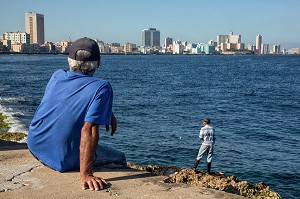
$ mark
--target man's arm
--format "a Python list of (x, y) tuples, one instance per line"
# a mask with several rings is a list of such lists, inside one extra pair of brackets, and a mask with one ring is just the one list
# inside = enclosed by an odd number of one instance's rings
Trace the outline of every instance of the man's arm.
[(95, 155), (96, 149), (99, 139), (99, 126), (100, 125), (89, 122), (85, 122), (83, 127), (82, 128), (81, 132), (80, 149), (80, 171), (81, 185), (83, 189), (98, 190), (103, 189), (103, 184), (107, 185), (107, 183), (104, 179), (97, 177), (96, 178), (93, 174), (93, 160)]
[[(113, 112), (112, 111), (111, 120), (111, 135), (113, 136), (116, 131), (117, 127), (117, 121), (116, 117), (115, 117)], [(106, 131), (109, 131), (109, 125), (106, 125)]]
[(199, 135), (200, 142), (201, 141), (205, 140), (204, 139), (204, 133), (202, 129), (201, 128)]

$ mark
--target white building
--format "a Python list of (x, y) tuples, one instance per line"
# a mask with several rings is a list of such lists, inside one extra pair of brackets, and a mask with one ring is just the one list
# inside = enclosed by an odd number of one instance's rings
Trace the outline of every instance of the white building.
[(6, 40), (10, 40), (11, 42), (11, 44), (18, 43), (25, 44), (27, 44), (25, 45), (30, 44), (30, 35), (24, 32), (5, 32), (3, 35), (3, 39)]
[(234, 35), (233, 32), (230, 32), (228, 36), (229, 42), (229, 43), (238, 44), (236, 43), (241, 43), (241, 35)]
[(213, 41), (215, 40), (210, 40), (209, 42), (208, 40), (208, 45), (213, 46), (217, 46), (217, 42)]
[(257, 35), (256, 38), (256, 51), (259, 55), (261, 52), (262, 38), (262, 36), (261, 35)]
[(230, 36), (226, 35), (217, 35), (217, 45), (219, 46), (226, 43), (228, 41), (228, 37)]
[(185, 47), (182, 42), (178, 40), (178, 41), (173, 42), (173, 54), (183, 54)]
[(242, 42), (241, 44), (241, 35), (234, 35), (233, 32), (231, 32), (227, 35), (217, 35), (217, 41), (218, 49), (223, 50), (221, 51), (232, 50), (243, 50), (245, 46)]
[(287, 51), (289, 55), (290, 54), (300, 54), (300, 52), (299, 48), (292, 48)]
[(270, 53), (269, 44), (263, 44), (262, 43), (261, 48), (260, 54), (269, 54)]
[(257, 50), (255, 49), (256, 47), (254, 45), (250, 44), (247, 45), (247, 50), (255, 52), (253, 51)]
[(272, 53), (275, 54), (280, 54), (281, 52), (281, 45), (280, 44), (278, 45), (273, 45)]

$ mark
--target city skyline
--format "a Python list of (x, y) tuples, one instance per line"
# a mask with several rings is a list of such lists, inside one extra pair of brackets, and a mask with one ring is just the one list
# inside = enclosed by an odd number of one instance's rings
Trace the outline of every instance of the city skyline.
[(161, 33), (161, 45), (166, 37), (171, 37), (174, 41), (177, 40), (187, 41), (191, 43), (205, 43), (211, 40), (216, 41), (217, 35), (225, 35), (232, 31), (236, 34), (242, 35), (242, 42), (246, 44), (250, 43), (255, 45), (257, 35), (263, 35), (262, 44), (280, 44), (284, 47), (288, 48), (295, 47), (300, 47), (300, 27), (297, 20), (298, 19), (297, 10), (300, 6), (300, 1), (296, 0), (291, 0), (286, 2), (278, 0), (268, 0), (262, 1), (254, 0), (250, 2), (241, 2), (237, 0), (231, 0), (224, 2), (219, 2), (215, 0), (208, 2), (199, 2), (195, 0), (190, 0), (183, 2), (176, 2), (168, 0), (162, 2), (157, 0), (151, 1), (151, 3), (141, 0), (131, 0), (130, 2), (118, 0), (107, 1), (96, 1), (88, 0), (83, 2), (65, 1), (54, 0), (50, 2), (37, 2), (33, 0), (22, 1), (16, 0), (13, 5), (6, 1), (1, 3), (0, 14), (1, 23), (0, 28), (1, 35), (5, 32), (25, 32), (24, 13), (31, 12), (39, 13), (45, 15), (45, 40), (54, 42), (69, 39), (73, 41), (80, 37), (85, 36), (102, 40), (107, 43), (117, 42), (122, 43), (130, 42), (138, 45), (142, 45), (141, 31), (151, 27), (157, 28)]

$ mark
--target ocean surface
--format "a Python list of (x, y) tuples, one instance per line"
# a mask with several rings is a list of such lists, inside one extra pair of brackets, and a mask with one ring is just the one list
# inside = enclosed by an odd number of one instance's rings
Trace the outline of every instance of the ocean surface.
[[(260, 56), (256, 55), (232, 56), (189, 56), (181, 55), (175, 56), (169, 55), (102, 55), (102, 65), (94, 76), (109, 80), (114, 90), (114, 105), (113, 110), (118, 120), (118, 129), (115, 137), (105, 132), (103, 126), (100, 130), (101, 142), (106, 143), (125, 153), (128, 161), (141, 165), (173, 165), (179, 167), (188, 167), (192, 166), (200, 145), (198, 138), (201, 121), (204, 117), (210, 117), (216, 132), (217, 137), (212, 167), (212, 171), (221, 171), (228, 175), (235, 175), (240, 180), (246, 180), (253, 184), (263, 181), (285, 198), (300, 198), (300, 192), (300, 56)], [(43, 95), (45, 87), (53, 72), (61, 68), (67, 69), (67, 55), (0, 55), (0, 113), (9, 116), (9, 120), (12, 124), (9, 131), (14, 132), (20, 131), (27, 132), (31, 120)], [(205, 158), (200, 163), (198, 169), (205, 169)]]

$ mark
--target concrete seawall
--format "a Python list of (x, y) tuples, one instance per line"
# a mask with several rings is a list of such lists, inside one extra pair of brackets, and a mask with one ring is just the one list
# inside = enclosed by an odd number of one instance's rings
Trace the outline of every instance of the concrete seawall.
[[(160, 167), (142, 167), (130, 164), (127, 168), (122, 168), (104, 167), (95, 169), (95, 175), (106, 179), (110, 185), (103, 190), (99, 191), (81, 190), (78, 171), (64, 173), (60, 173), (49, 168), (43, 165), (33, 157), (27, 148), (27, 145), (13, 142), (0, 140), (0, 199), (21, 198), (27, 199), (38, 198), (50, 199), (51, 198), (114, 198), (130, 199), (143, 198), (169, 198), (210, 199), (216, 198), (221, 199), (241, 199), (246, 197), (210, 188), (204, 187), (203, 184), (183, 183), (178, 176), (184, 169), (169, 176), (163, 175), (157, 175), (161, 169)], [(192, 173), (188, 176), (194, 176)]]

